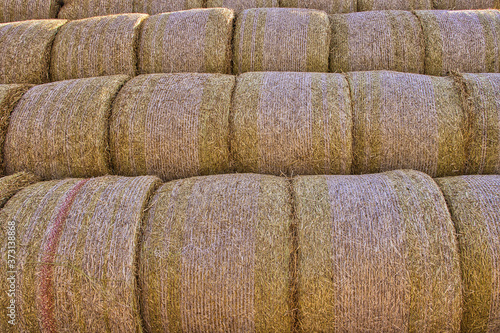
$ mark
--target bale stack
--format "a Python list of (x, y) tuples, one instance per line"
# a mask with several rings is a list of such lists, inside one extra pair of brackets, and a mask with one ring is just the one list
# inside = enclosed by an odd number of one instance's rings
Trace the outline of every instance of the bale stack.
[(237, 18), (234, 39), (234, 66), (233, 71), (237, 74), (252, 71), (284, 71), (307, 72), (328, 72), (328, 48), (330, 40), (330, 34), (329, 19), (325, 12), (315, 10), (282, 8), (262, 8), (245, 10), (239, 14)]
[(49, 81), (49, 70), (51, 50), (54, 39), (58, 30), (67, 21), (61, 20), (31, 20), (33, 21), (17, 22), (0, 24), (0, 48), (2, 51), (0, 54), (0, 84), (23, 83), (28, 83), (37, 84), (44, 83)]
[(118, 91), (127, 79), (125, 75), (63, 81), (36, 86), (29, 90), (21, 99), (12, 113), (5, 145), (5, 156), (6, 170), (8, 174), (20, 171), (29, 171), (45, 179), (49, 179), (69, 177), (94, 177), (110, 173), (108, 143), (108, 128), (112, 102)]
[(142, 29), (138, 52), (139, 56), (139, 73), (199, 72), (218, 73), (231, 73), (231, 47), (234, 13), (230, 9), (218, 8), (216, 9), (200, 9), (155, 15), (146, 19)]
[[(20, 172), (13, 175), (0, 178), (0, 208), (4, 206), (7, 201), (20, 190), (24, 188), (37, 181), (39, 179), (32, 174), (24, 172)], [(1, 238), (5, 240), (5, 237)]]
[(300, 8), (304, 8), (322, 10), (328, 14), (345, 13), (355, 12), (357, 9), (357, 2), (360, 0), (280, 0), (280, 5), (283, 7)]
[(141, 14), (124, 14), (84, 19), (70, 22), (65, 25), (56, 36), (53, 48), (51, 62), (51, 81), (57, 81), (80, 78), (120, 74), (132, 75), (136, 74), (137, 61), (136, 50), (141, 22), (148, 16)]
[(293, 180), (293, 188), (296, 205), (298, 244), (298, 299), (301, 327), (303, 332), (436, 332), (459, 332), (461, 313), (461, 287), (459, 257), (453, 225), (443, 197), (438, 187), (429, 176), (413, 171), (396, 171), (383, 174), (356, 176), (303, 176)]
[(500, 332), (500, 219), (500, 175), (492, 176), (466, 176), (437, 179), (444, 194), (458, 233), (458, 241), (460, 252), (464, 295), (463, 302), (462, 332)]
[(433, 9), (433, 0), (358, 0), (358, 11), (367, 11), (390, 10), (404, 10), (408, 11), (413, 10), (428, 10)]
[(453, 71), (476, 73), (499, 72), (500, 68), (500, 25), (500, 12), (496, 10), (479, 10), (475, 11), (415, 11), (421, 21), (424, 35), (426, 53), (425, 62), (425, 73), (432, 75), (444, 75)]
[(61, 3), (57, 0), (37, 0), (33, 1), (19, 0), (0, 0), (0, 23), (22, 21), (27, 20), (50, 19), (55, 19), (57, 15)]
[(208, 174), (224, 173), (229, 171), (229, 114), (231, 103), (231, 97), (235, 80), (233, 76), (226, 75), (185, 73), (187, 74), (163, 74), (141, 75), (128, 82), (119, 93), (113, 108), (110, 125), (110, 138), (112, 158), (115, 170), (118, 174), (131, 176), (140, 175), (156, 175), (165, 180)]
[[(158, 179), (154, 177), (125, 178), (108, 176), (90, 179), (70, 179), (38, 183), (21, 191), (8, 202), (0, 213), (3, 232), (9, 223), (15, 225), (17, 242), (15, 271), (17, 286), (15, 301), (17, 308), (17, 327), (19, 331), (40, 332), (53, 332), (57, 331), (76, 332), (96, 331), (101, 332), (139, 332), (141, 327), (136, 284), (136, 257), (140, 226), (149, 198), (158, 185)], [(5, 282), (1, 287), (1, 301), (8, 302)], [(1, 256), (2, 278), (6, 281), (5, 256)], [(7, 253), (8, 244), (3, 237), (2, 250)], [(7, 320), (0, 324), (6, 326)]]
[(238, 77), (234, 98), (232, 121), (233, 131), (231, 145), (236, 171), (279, 175), (312, 174), (349, 174), (352, 162), (352, 110), (350, 102), (348, 82), (343, 75), (338, 74), (265, 72), (267, 73), (246, 73)]
[(141, 13), (146, 13), (152, 15), (168, 12), (170, 12), (200, 8), (204, 7), (204, 0), (181, 0), (183, 1), (175, 0), (133, 0), (134, 6), (134, 12)]
[(280, 7), (278, 0), (207, 0), (207, 7), (209, 8), (216, 7), (220, 7), (229, 8), (235, 11), (235, 12), (239, 12), (246, 9), (255, 8)]
[(496, 0), (433, 0), (435, 9), (448, 9), (465, 10), (482, 9), (486, 9), (493, 8), (500, 9), (500, 1)]
[(357, 174), (387, 171), (403, 168), (425, 172), (433, 177), (463, 174), (466, 166), (466, 146), (467, 118), (462, 106), (459, 91), (452, 78), (433, 77), (424, 75), (381, 71), (373, 72), (356, 72), (348, 74), (353, 102), (353, 143), (354, 147), (353, 172)]
[(173, 332), (231, 332), (244, 331), (267, 332), (290, 332), (292, 324), (289, 289), (290, 281), (289, 271), (291, 244), (289, 234), (292, 212), (288, 181), (283, 178), (250, 174), (234, 174), (192, 178), (171, 182), (162, 186), (153, 198), (151, 207), (147, 214), (140, 251), (139, 274), (139, 288), (141, 292), (141, 307), (146, 330), (150, 332), (168, 331)]
[(422, 30), (418, 18), (409, 11), (373, 11), (369, 12), (331, 15), (332, 29), (332, 37), (330, 51), (330, 71), (335, 72), (363, 71), (374, 70), (392, 70), (404, 72), (424, 73), (424, 61), (425, 53)]

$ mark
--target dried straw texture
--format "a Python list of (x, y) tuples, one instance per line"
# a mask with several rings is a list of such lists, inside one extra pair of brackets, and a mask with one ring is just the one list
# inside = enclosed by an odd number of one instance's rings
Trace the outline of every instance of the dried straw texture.
[(23, 0), (0, 0), (0, 23), (42, 19), (52, 19), (56, 18), (60, 5), (58, 0), (34, 0), (29, 1)]
[(433, 9), (433, 0), (357, 0), (358, 6), (358, 11), (367, 11), (390, 10), (407, 10), (405, 11), (414, 10), (429, 10)]
[(429, 176), (414, 171), (398, 171), (382, 174), (355, 176), (305, 176), (294, 179), (293, 186), (296, 209), (299, 253), (298, 276), (299, 281), (298, 294), (301, 327), (303, 332), (458, 332), (460, 327), (461, 309), (461, 283), (458, 251), (452, 222), (443, 197), (439, 189)]
[(185, 73), (187, 74), (163, 74), (141, 75), (128, 82), (121, 90), (113, 106), (110, 128), (110, 137), (112, 157), (115, 171), (121, 175), (133, 176), (138, 175), (156, 175), (165, 180), (169, 180), (200, 175), (224, 173), (229, 171), (229, 117), (231, 98), (235, 80), (233, 76), (227, 75)]
[(292, 324), (289, 303), (289, 267), (291, 244), (289, 233), (291, 221), (291, 206), (288, 180), (279, 177), (249, 174), (235, 174), (192, 178), (168, 183), (158, 190), (152, 201), (141, 243), (139, 270), (139, 287), (141, 291), (141, 307), (146, 329), (150, 332), (289, 332)]
[(186, 10), (205, 7), (204, 4), (204, 0), (134, 0), (134, 12), (142, 13), (146, 13), (152, 15), (167, 12)]
[(423, 29), (426, 53), (425, 60), (425, 73), (432, 75), (443, 75), (453, 71), (476, 73), (500, 72), (500, 10), (454, 11), (438, 11), (415, 11), (421, 21)]
[(344, 13), (348, 13), (357, 11), (357, 4), (359, 0), (280, 0), (280, 6), (284, 7), (299, 8), (304, 8), (322, 10), (329, 14)]
[(418, 18), (410, 12), (404, 11), (374, 11), (368, 12), (334, 15), (330, 17), (332, 24), (332, 35), (330, 51), (330, 71), (335, 72), (363, 71), (372, 70), (392, 70), (404, 72), (423, 73), (425, 53), (422, 30)]
[(500, 332), (500, 175), (492, 176), (466, 176), (438, 179), (437, 181), (444, 194), (458, 233), (464, 294), (463, 305), (462, 332)]
[(458, 10), (479, 9), (486, 9), (493, 8), (500, 9), (500, 0), (433, 0), (435, 10), (436, 9), (454, 9)]
[(123, 76), (103, 77), (63, 81), (36, 86), (28, 91), (20, 101), (12, 113), (4, 150), (5, 156), (6, 170), (8, 174), (20, 171), (29, 171), (45, 179), (54, 179), (68, 177), (94, 177), (110, 173), (108, 143), (109, 119), (112, 102), (118, 91), (128, 77)]
[(330, 32), (329, 21), (327, 13), (315, 10), (282, 8), (247, 9), (237, 16), (234, 40), (234, 73), (240, 73), (254, 71), (284, 71), (307, 72), (328, 72), (328, 49), (330, 41)]
[(463, 174), (466, 166), (466, 132), (467, 118), (462, 106), (459, 91), (452, 78), (447, 78), (383, 71), (374, 72), (357, 72), (348, 74), (353, 100), (353, 140), (354, 148), (353, 173), (370, 173), (402, 169), (412, 169), (424, 172), (434, 177)]
[(231, 148), (237, 171), (279, 175), (310, 174), (350, 174), (352, 159), (352, 109), (350, 101), (348, 82), (343, 75), (335, 74), (280, 72), (267, 72), (265, 73), (246, 73), (238, 77), (233, 104)]
[(207, 8), (216, 7), (220, 7), (229, 8), (235, 11), (235, 12), (239, 12), (246, 9), (255, 8), (280, 7), (278, 0), (207, 0)]
[(57, 35), (54, 44), (51, 61), (51, 81), (120, 74), (124, 74), (132, 76), (136, 74), (137, 61), (136, 48), (138, 42), (140, 23), (148, 16), (141, 14), (127, 14), (92, 18), (68, 22)]
[(0, 24), (0, 84), (23, 83), (41, 84), (49, 81), (49, 70), (51, 50), (56, 34), (59, 29), (66, 21), (62, 20), (34, 20), (30, 21)]
[[(13, 175), (0, 178), (0, 208), (4, 206), (7, 201), (20, 190), (24, 188), (37, 181), (38, 181), (38, 178), (32, 174), (24, 172), (20, 172)], [(6, 320), (4, 323), (8, 322)]]
[[(136, 258), (140, 226), (148, 200), (160, 181), (154, 177), (129, 178), (108, 176), (94, 179), (71, 179), (38, 183), (21, 191), (8, 202), (0, 213), (0, 219), (4, 235), (9, 222), (15, 221), (17, 244), (16, 282), (17, 329), (24, 332), (141, 332), (140, 325), (136, 272)], [(7, 302), (4, 283), (1, 292), (0, 301)], [(1, 250), (6, 253), (9, 243), (3, 241)], [(2, 268), (6, 266), (2, 255)], [(3, 270), (2, 278), (7, 281)]]
[(162, 14), (149, 17), (144, 23), (139, 44), (139, 72), (143, 73), (201, 72), (231, 74), (231, 45), (234, 16), (234, 12), (228, 9), (218, 8), (216, 9), (201, 9)]

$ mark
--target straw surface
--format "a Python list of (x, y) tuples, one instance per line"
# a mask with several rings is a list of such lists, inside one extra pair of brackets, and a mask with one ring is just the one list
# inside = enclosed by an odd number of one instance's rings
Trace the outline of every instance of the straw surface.
[(444, 194), (458, 233), (458, 239), (460, 251), (462, 276), (464, 290), (463, 305), (462, 332), (500, 332), (500, 175), (492, 176), (467, 176), (437, 179)]
[[(14, 223), (17, 234), (16, 273), (17, 289), (16, 295), (17, 317), (17, 328), (23, 332), (141, 332), (140, 324), (136, 275), (136, 257), (140, 226), (149, 198), (158, 184), (158, 179), (154, 177), (125, 178), (108, 176), (94, 179), (71, 179), (38, 183), (20, 192), (11, 199), (0, 213), (4, 233), (9, 222)], [(3, 282), (0, 287), (2, 302), (6, 299)], [(2, 241), (2, 251), (6, 254), (7, 242)], [(2, 267), (6, 267), (2, 256)]]
[(19, 22), (0, 24), (0, 84), (19, 83), (30, 83), (37, 84), (44, 83), (49, 81), (49, 71), (51, 48), (58, 29), (67, 21), (61, 20), (32, 20), (34, 21)]
[(141, 245), (139, 269), (139, 284), (145, 327), (149, 332), (289, 332), (292, 326), (289, 304), (289, 263), (291, 244), (289, 233), (292, 212), (288, 182), (285, 178), (248, 174), (200, 177), (171, 182), (162, 186), (153, 198), (147, 217)]
[(19, 171), (30, 171), (44, 179), (51, 179), (69, 177), (91, 177), (109, 174), (108, 128), (112, 102), (118, 91), (128, 77), (123, 76), (101, 77), (64, 81), (35, 86), (24, 95), (12, 113), (5, 145), (5, 154), (6, 170), (9, 174)]
[(199, 72), (218, 73), (231, 73), (231, 47), (234, 13), (228, 9), (216, 8), (218, 9), (200, 9), (155, 15), (146, 19), (142, 30), (139, 45), (139, 73)]
[(107, 75), (124, 74), (132, 76), (136, 74), (137, 61), (136, 50), (141, 22), (148, 16), (141, 14), (127, 14), (92, 18), (68, 22), (57, 35), (54, 44), (51, 61), (51, 79), (54, 81)]
[(20, 172), (13, 175), (0, 178), (0, 208), (2, 208), (7, 201), (20, 190), (24, 188), (37, 181), (38, 181), (38, 178), (32, 174), (24, 172)]
[(500, 9), (500, 0), (433, 0), (435, 9), (454, 9), (458, 10), (477, 9), (484, 9), (495, 8)]
[(0, 0), (0, 23), (7, 22), (42, 19), (52, 19), (56, 18), (60, 5), (59, 0), (34, 0), (29, 1), (23, 0)]
[(279, 7), (278, 0), (207, 0), (207, 8), (216, 7), (222, 7), (231, 9), (235, 11), (235, 12), (239, 12), (246, 9), (255, 8)]
[(433, 9), (433, 0), (357, 0), (358, 6), (358, 11), (364, 11), (387, 10), (423, 10), (427, 9), (428, 10)]
[(305, 176), (294, 179), (293, 184), (297, 220), (299, 254), (298, 275), (299, 283), (298, 294), (301, 329), (305, 332), (459, 332), (461, 309), (461, 287), (459, 257), (453, 226), (445, 201), (439, 189), (429, 176), (413, 171), (397, 171), (383, 174), (356, 176)]
[(277, 175), (314, 174), (350, 174), (352, 159), (352, 112), (347, 79), (339, 74), (265, 72), (267, 73), (247, 73), (238, 77), (234, 98), (232, 126), (234, 131), (231, 142), (231, 147), (237, 171), (273, 174)]
[(328, 48), (330, 40), (330, 30), (328, 16), (323, 12), (315, 10), (282, 8), (247, 9), (237, 16), (234, 40), (234, 73), (240, 73), (252, 71), (285, 71), (308, 72), (328, 72)]
[(122, 175), (156, 175), (165, 180), (201, 175), (227, 172), (229, 167), (229, 113), (235, 78), (229, 75), (205, 74), (189, 74), (163, 74), (141, 75), (128, 82), (121, 90), (113, 106), (110, 128), (110, 137), (112, 157), (115, 171)]
[(434, 177), (439, 176), (464, 174), (466, 165), (466, 143), (467, 117), (462, 107), (459, 90), (452, 79), (414, 74), (381, 71), (349, 73), (348, 77), (350, 84), (354, 107), (353, 116), (354, 155), (353, 164), (354, 173), (369, 173), (402, 169), (412, 169), (424, 172)]
[(280, 0), (280, 6), (285, 7), (298, 8), (302, 8), (315, 9), (322, 10), (329, 14), (342, 13), (346, 13), (355, 12), (357, 9), (357, 2), (360, 0)]
[(373, 11), (368, 12), (334, 15), (330, 17), (332, 24), (332, 35), (330, 51), (330, 71), (335, 72), (378, 70), (394, 70), (403, 72), (424, 73), (424, 61), (425, 53), (422, 30), (418, 18), (409, 12), (401, 11)]

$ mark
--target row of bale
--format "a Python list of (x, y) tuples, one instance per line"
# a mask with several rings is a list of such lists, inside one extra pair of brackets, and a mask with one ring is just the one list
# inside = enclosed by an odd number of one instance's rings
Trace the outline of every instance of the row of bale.
[(500, 72), (500, 10), (452, 11), (375, 11), (327, 16), (326, 12), (305, 9), (267, 8), (245, 10), (235, 17), (234, 12), (227, 8), (189, 10), (149, 16), (145, 14), (127, 14), (96, 17), (68, 22), (64, 20), (38, 20), (0, 24), (0, 84), (24, 83), (37, 84), (70, 79), (110, 75), (128, 75), (184, 72), (234, 74), (258, 71), (341, 72), (379, 70), (390, 70), (440, 76), (455, 71), (471, 73)]
[(2, 164), (7, 174), (29, 171), (44, 179), (58, 179), (68, 177), (94, 177), (112, 174), (127, 176), (155, 175), (165, 181), (195, 176), (236, 172), (279, 175), (330, 174), (359, 174), (383, 172), (398, 169), (414, 169), (436, 177), (470, 174), (500, 174), (500, 74), (457, 74), (452, 77), (439, 77), (388, 71), (372, 71), (343, 74), (326, 73), (268, 72), (245, 73), (239, 76), (189, 73), (140, 75), (131, 79), (126, 76), (99, 77), (62, 81), (35, 86), (17, 85), (0, 85)]
[(401, 171), (355, 176), (302, 176), (290, 179), (256, 174), (221, 175), (190, 178), (161, 184), (159, 178), (107, 176), (89, 179), (69, 179), (32, 183), (33, 176), (19, 174), (0, 179), (1, 199), (11, 197), (0, 212), (1, 233), (0, 300), (2, 304), (15, 304), (15, 326), (9, 325), (9, 311), (0, 311), (2, 331), (140, 332), (143, 327), (148, 332), (416, 332), (496, 332), (500, 330), (500, 175), (464, 176), (433, 179), (419, 171)]

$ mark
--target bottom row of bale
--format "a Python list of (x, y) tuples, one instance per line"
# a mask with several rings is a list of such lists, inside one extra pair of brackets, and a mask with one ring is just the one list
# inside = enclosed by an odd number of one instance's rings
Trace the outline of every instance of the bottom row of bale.
[(1, 201), (6, 203), (1, 212), (0, 326), (2, 331), (12, 330), (54, 332), (59, 330), (77, 332), (190, 331), (220, 332), (237, 331), (284, 332), (297, 331), (475, 331), (498, 331), (500, 327), (500, 176), (462, 176), (434, 180), (423, 173), (408, 170), (358, 176), (302, 176), (291, 179), (255, 174), (234, 174), (192, 178), (161, 184), (158, 178), (108, 176), (89, 179), (71, 179), (33, 183), (36, 179), (23, 173), (0, 179)]

